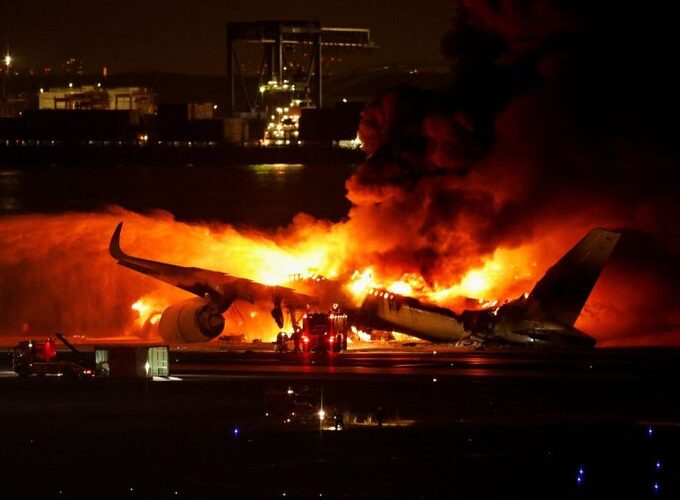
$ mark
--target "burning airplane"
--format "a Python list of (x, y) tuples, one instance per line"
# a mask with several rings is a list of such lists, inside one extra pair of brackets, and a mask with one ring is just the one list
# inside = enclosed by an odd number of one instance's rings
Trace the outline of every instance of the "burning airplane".
[[(479, 310), (467, 310), (459, 314), (444, 308), (422, 304), (418, 300), (381, 290), (371, 290), (359, 308), (351, 311), (350, 317), (355, 327), (363, 329), (372, 328), (396, 331), (434, 342), (459, 342), (533, 344), (555, 347), (593, 347), (596, 340), (573, 327), (604, 266), (620, 237), (619, 233), (602, 229), (594, 229), (588, 234), (545, 274), (530, 293), (505, 304)], [(351, 309), (349, 299), (337, 281), (316, 277), (298, 280), (298, 287), (265, 284), (219, 272), (192, 267), (184, 267), (131, 256), (122, 251), (120, 244), (122, 221), (114, 231), (109, 248), (110, 254), (120, 265), (151, 276), (197, 296), (169, 306), (160, 317), (159, 333), (166, 342), (183, 343), (209, 341), (221, 334), (225, 326), (224, 314), (237, 299), (252, 303), (266, 302), (272, 305), (271, 315), (280, 329), (284, 324), (284, 309), (288, 311), (293, 325), (302, 311), (315, 307), (326, 309), (330, 307), (329, 299)]]

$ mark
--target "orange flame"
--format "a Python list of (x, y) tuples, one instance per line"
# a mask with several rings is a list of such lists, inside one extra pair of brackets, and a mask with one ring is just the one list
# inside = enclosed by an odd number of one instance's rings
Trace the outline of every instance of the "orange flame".
[[(459, 266), (450, 271), (444, 268), (428, 275), (411, 269), (405, 273), (400, 265), (393, 265), (388, 258), (375, 258), (384, 248), (368, 243), (374, 232), (362, 233), (351, 221), (333, 225), (316, 221), (308, 217), (298, 217), (290, 227), (273, 233), (239, 231), (229, 226), (178, 223), (165, 215), (150, 217), (116, 209), (116, 213), (25, 216), (6, 216), (0, 225), (0, 240), (7, 243), (0, 250), (3, 288), (16, 291), (5, 308), (1, 327), (7, 332), (21, 331), (23, 326), (36, 334), (56, 330), (83, 332), (89, 336), (152, 333), (164, 308), (187, 298), (186, 292), (116, 265), (107, 252), (109, 238), (118, 220), (127, 221), (122, 237), (122, 247), (131, 254), (159, 261), (220, 271), (265, 283), (282, 283), (297, 279), (320, 279), (319, 275), (335, 278), (343, 291), (358, 305), (372, 289), (410, 296), (459, 311), (471, 307), (492, 307), (496, 302), (515, 298), (531, 290), (536, 279), (585, 233), (588, 226), (583, 224), (560, 230), (549, 228), (521, 246), (497, 248), (487, 259), (474, 256), (467, 267)], [(272, 304), (249, 304), (237, 301), (226, 313), (226, 333), (243, 333), (249, 338), (272, 339), (278, 331), (269, 313)], [(597, 311), (604, 311), (608, 303), (601, 299)], [(627, 303), (639, 298), (632, 293)], [(583, 321), (590, 319), (587, 309)], [(597, 329), (583, 328), (597, 334)]]
[(160, 305), (160, 303), (152, 297), (147, 296), (137, 300), (131, 307), (131, 309), (137, 312), (139, 316), (137, 322), (140, 328), (144, 328), (147, 324), (152, 325), (156, 325), (159, 321), (163, 311), (166, 306)]

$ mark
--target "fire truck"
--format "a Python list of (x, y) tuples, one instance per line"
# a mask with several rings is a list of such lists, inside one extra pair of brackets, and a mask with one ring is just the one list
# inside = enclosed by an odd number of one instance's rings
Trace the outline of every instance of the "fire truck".
[(27, 377), (31, 375), (42, 377), (49, 375), (62, 376), (66, 378), (90, 378), (95, 376), (95, 370), (85, 362), (81, 352), (68, 342), (60, 332), (54, 335), (65, 344), (73, 353), (72, 360), (63, 360), (59, 358), (53, 341), (49, 338), (45, 341), (26, 340), (19, 343), (12, 352), (12, 368), (21, 377)]
[(330, 313), (309, 312), (304, 315), (302, 319), (302, 328), (298, 331), (294, 333), (294, 341), (295, 335), (299, 335), (299, 341), (301, 345), (295, 347), (305, 352), (339, 352), (347, 349), (348, 318), (346, 314), (340, 312), (337, 306), (334, 306)]

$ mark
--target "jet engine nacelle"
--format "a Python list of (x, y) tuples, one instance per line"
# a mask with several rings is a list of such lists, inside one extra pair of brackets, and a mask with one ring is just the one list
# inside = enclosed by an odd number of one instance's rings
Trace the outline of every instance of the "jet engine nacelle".
[(197, 297), (170, 306), (163, 312), (159, 324), (159, 332), (164, 341), (172, 344), (181, 343), (206, 342), (216, 337), (224, 330), (225, 320), (215, 306), (208, 299)]

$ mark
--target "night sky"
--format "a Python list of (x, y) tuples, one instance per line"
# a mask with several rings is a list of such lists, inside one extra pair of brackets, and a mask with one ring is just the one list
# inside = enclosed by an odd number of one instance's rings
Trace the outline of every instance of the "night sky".
[(269, 0), (250, 2), (227, 0), (209, 0), (198, 2), (179, 0), (150, 0), (142, 2), (130, 0), (100, 1), (71, 0), (64, 2), (4, 0), (0, 3), (0, 42), (5, 44), (8, 37), (19, 68), (38, 68), (49, 65), (57, 67), (69, 57), (82, 58), (86, 71), (97, 71), (106, 64), (110, 72), (155, 70), (196, 74), (224, 74), (225, 41), (224, 30), (226, 21), (287, 20), (299, 19), (320, 20), (323, 26), (338, 27), (363, 27), (371, 29), (372, 37), (381, 48), (369, 57), (356, 57), (345, 63), (348, 70), (355, 66), (381, 65), (386, 63), (442, 60), (439, 49), (440, 39), (449, 26), (453, 0), (422, 0), (418, 2), (401, 2), (397, 10), (391, 0), (311, 2), (307, 0), (290, 0), (286, 2)]

